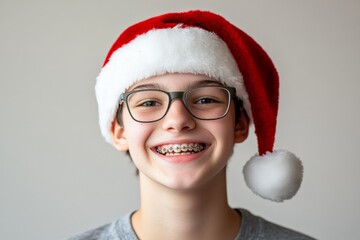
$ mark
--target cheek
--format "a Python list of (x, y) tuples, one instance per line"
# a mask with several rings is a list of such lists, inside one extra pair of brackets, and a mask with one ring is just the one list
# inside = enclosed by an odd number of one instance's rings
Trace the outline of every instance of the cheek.
[(224, 118), (219, 120), (212, 123), (212, 126), (209, 126), (209, 129), (212, 129), (212, 133), (214, 138), (216, 139), (216, 143), (218, 147), (216, 148), (219, 153), (224, 155), (224, 157), (228, 157), (232, 154), (234, 145), (235, 143), (235, 132), (234, 134), (235, 126), (235, 120), (234, 120), (232, 115), (229, 115)]
[(217, 140), (218, 143), (225, 146), (230, 146), (232, 147), (234, 143), (234, 127), (232, 124), (226, 123), (221, 123), (223, 124), (218, 124), (212, 128), (215, 130), (213, 132), (214, 136)]
[(215, 135), (216, 133), (217, 138), (220, 139), (221, 139), (226, 142), (233, 142), (234, 140), (235, 126), (235, 113), (233, 108), (232, 107), (229, 111), (229, 112), (225, 117), (214, 122), (214, 126), (212, 128)]
[(151, 129), (147, 126), (140, 123), (137, 123), (133, 124), (124, 124), (124, 128), (126, 136), (129, 142), (129, 145), (139, 145), (139, 144), (143, 146), (149, 136), (151, 132)]
[(134, 160), (138, 155), (142, 155), (146, 149), (147, 143), (149, 138), (153, 132), (154, 128), (153, 124), (145, 123), (140, 123), (133, 120), (128, 114), (124, 114), (123, 118), (124, 132), (127, 139), (129, 150), (130, 153), (133, 159)]

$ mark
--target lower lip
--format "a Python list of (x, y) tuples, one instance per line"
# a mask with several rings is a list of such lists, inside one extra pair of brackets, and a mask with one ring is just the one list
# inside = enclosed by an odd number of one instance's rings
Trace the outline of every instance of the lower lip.
[(187, 163), (195, 161), (197, 159), (203, 155), (207, 151), (208, 147), (208, 145), (203, 151), (196, 153), (189, 154), (175, 155), (169, 156), (163, 155), (155, 151), (154, 151), (156, 154), (158, 156), (163, 160), (170, 163), (177, 164)]

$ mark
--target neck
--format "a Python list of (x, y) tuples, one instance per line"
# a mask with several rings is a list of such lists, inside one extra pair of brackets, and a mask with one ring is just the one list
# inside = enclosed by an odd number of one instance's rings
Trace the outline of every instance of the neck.
[(209, 182), (195, 189), (189, 190), (176, 190), (167, 188), (152, 181), (140, 173), (141, 191), (141, 207), (133, 216), (132, 220), (134, 228), (140, 239), (234, 239), (239, 230), (240, 222), (239, 214), (229, 207), (227, 199), (226, 182), (226, 172), (225, 169)]

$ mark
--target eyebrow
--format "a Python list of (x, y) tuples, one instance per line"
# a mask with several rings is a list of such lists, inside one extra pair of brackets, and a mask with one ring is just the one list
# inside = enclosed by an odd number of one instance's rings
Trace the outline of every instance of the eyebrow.
[(130, 88), (129, 91), (132, 91), (142, 89), (161, 89), (161, 86), (159, 84), (155, 83), (150, 83), (146, 84), (142, 84), (138, 85), (133, 88)]
[(206, 79), (198, 81), (193, 84), (190, 84), (189, 88), (202, 87), (200, 86), (215, 85), (220, 86), (224, 85), (219, 81), (210, 79)]
[[(222, 86), (223, 84), (220, 82), (216, 80), (206, 79), (202, 80), (200, 80), (192, 84), (188, 84), (190, 85), (186, 88), (189, 89), (203, 86), (214, 85)], [(156, 83), (148, 83), (146, 84), (140, 84), (134, 87), (135, 88), (130, 88), (129, 91), (132, 91), (142, 89), (164, 89), (160, 84)]]

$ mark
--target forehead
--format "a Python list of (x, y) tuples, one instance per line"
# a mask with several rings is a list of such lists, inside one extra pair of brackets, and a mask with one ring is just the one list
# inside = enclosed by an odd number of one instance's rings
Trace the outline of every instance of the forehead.
[(137, 82), (128, 88), (127, 91), (131, 91), (137, 89), (149, 88), (153, 88), (160, 89), (168, 91), (179, 91), (191, 88), (197, 86), (213, 84), (221, 84), (219, 81), (204, 75), (188, 74), (175, 73), (173, 74), (166, 74), (158, 76), (151, 77)]

